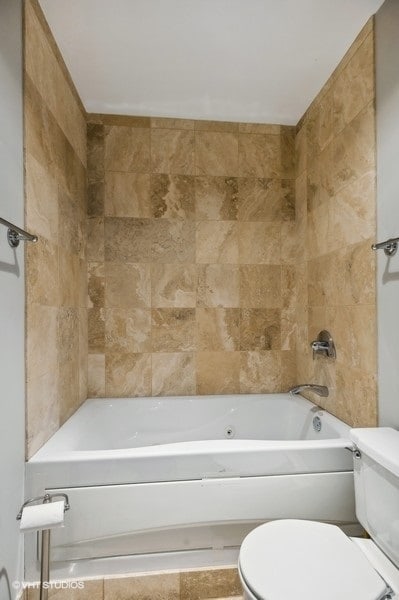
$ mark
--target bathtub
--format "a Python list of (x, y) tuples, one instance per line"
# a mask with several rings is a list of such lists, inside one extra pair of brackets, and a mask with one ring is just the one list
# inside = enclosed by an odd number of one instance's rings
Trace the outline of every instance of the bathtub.
[[(352, 455), (347, 449), (349, 427), (302, 397), (288, 394), (272, 394), (127, 399), (89, 399), (27, 463), (27, 487), (30, 497), (61, 490), (69, 495), (71, 509), (66, 515), (65, 527), (52, 532), (52, 554), (53, 568), (57, 564), (69, 565), (115, 557), (138, 556), (218, 550), (237, 547), (252, 528), (265, 521), (278, 518), (300, 518), (326, 521), (346, 525), (355, 523)], [(27, 559), (33, 569), (37, 568), (36, 541), (33, 534), (27, 541)]]

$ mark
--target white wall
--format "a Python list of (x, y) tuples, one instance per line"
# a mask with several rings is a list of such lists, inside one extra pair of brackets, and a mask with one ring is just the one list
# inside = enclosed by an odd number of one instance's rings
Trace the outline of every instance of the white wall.
[[(399, 0), (386, 0), (376, 16), (376, 70), (377, 92), (377, 233), (378, 241), (383, 241), (390, 237), (399, 237), (399, 34)], [(379, 425), (399, 428), (399, 252), (389, 260), (383, 252), (379, 250), (377, 283), (379, 372), (378, 376), (379, 392)]]
[[(23, 566), (22, 537), (19, 533), (16, 515), (23, 498), (24, 460), (24, 278), (23, 243), (14, 252), (8, 245), (6, 239), (6, 228), (0, 225), (0, 600), (8, 600), (16, 597), (17, 593), (12, 584), (13, 580), (22, 580)], [(22, 0), (0, 0), (0, 216), (22, 226), (24, 221), (23, 174), (22, 84)]]

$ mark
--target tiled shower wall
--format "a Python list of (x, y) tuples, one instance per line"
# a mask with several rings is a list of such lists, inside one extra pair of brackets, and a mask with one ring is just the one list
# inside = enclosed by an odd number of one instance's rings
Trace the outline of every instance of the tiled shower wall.
[[(375, 256), (370, 247), (374, 240), (376, 228), (375, 161), (375, 100), (373, 20), (370, 20), (300, 122), (296, 139), (297, 174), (296, 183), (297, 233), (298, 242), (297, 357), (298, 381), (310, 381), (328, 385), (331, 394), (328, 399), (311, 398), (353, 426), (374, 426), (377, 418), (376, 361), (376, 301)], [(330, 330), (337, 347), (336, 362), (319, 356), (313, 361), (308, 345), (322, 329)]]
[(25, 97), (25, 152), (26, 228), (39, 236), (37, 244), (26, 244), (26, 343), (27, 452), (28, 458), (47, 440), (87, 397), (87, 341), (86, 218), (86, 127), (85, 114), (36, 0), (26, 0), (25, 5), (25, 71), (24, 75)]
[(89, 115), (88, 140), (89, 217), (88, 222), (89, 318), (89, 396), (118, 396), (276, 392), (286, 389), (295, 381), (294, 288), (295, 257), (294, 162), (294, 127), (166, 119)]

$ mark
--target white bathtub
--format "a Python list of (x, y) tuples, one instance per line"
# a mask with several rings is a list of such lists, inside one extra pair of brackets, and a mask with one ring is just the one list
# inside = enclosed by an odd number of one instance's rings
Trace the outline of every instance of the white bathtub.
[[(30, 495), (40, 495), (46, 490), (61, 490), (69, 494), (71, 509), (66, 516), (66, 527), (52, 533), (52, 561), (66, 564), (108, 557), (195, 551), (238, 546), (250, 529), (262, 522), (278, 518), (304, 518), (346, 524), (355, 523), (352, 463), (351, 453), (347, 451), (349, 427), (301, 397), (284, 394), (250, 395), (88, 400), (27, 463), (27, 487)], [(27, 544), (28, 562), (33, 565), (37, 559), (33, 536)], [(320, 432), (314, 429), (314, 417), (321, 426)]]

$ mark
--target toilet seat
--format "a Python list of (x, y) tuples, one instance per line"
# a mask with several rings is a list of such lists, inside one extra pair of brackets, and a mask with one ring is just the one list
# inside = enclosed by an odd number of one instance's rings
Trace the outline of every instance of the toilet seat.
[(244, 581), (253, 595), (260, 600), (348, 600), (380, 600), (387, 591), (386, 583), (374, 569), (359, 548), (336, 526), (309, 521), (293, 520), (280, 520), (267, 523), (253, 530), (245, 539), (241, 547), (239, 561), (240, 572)]

